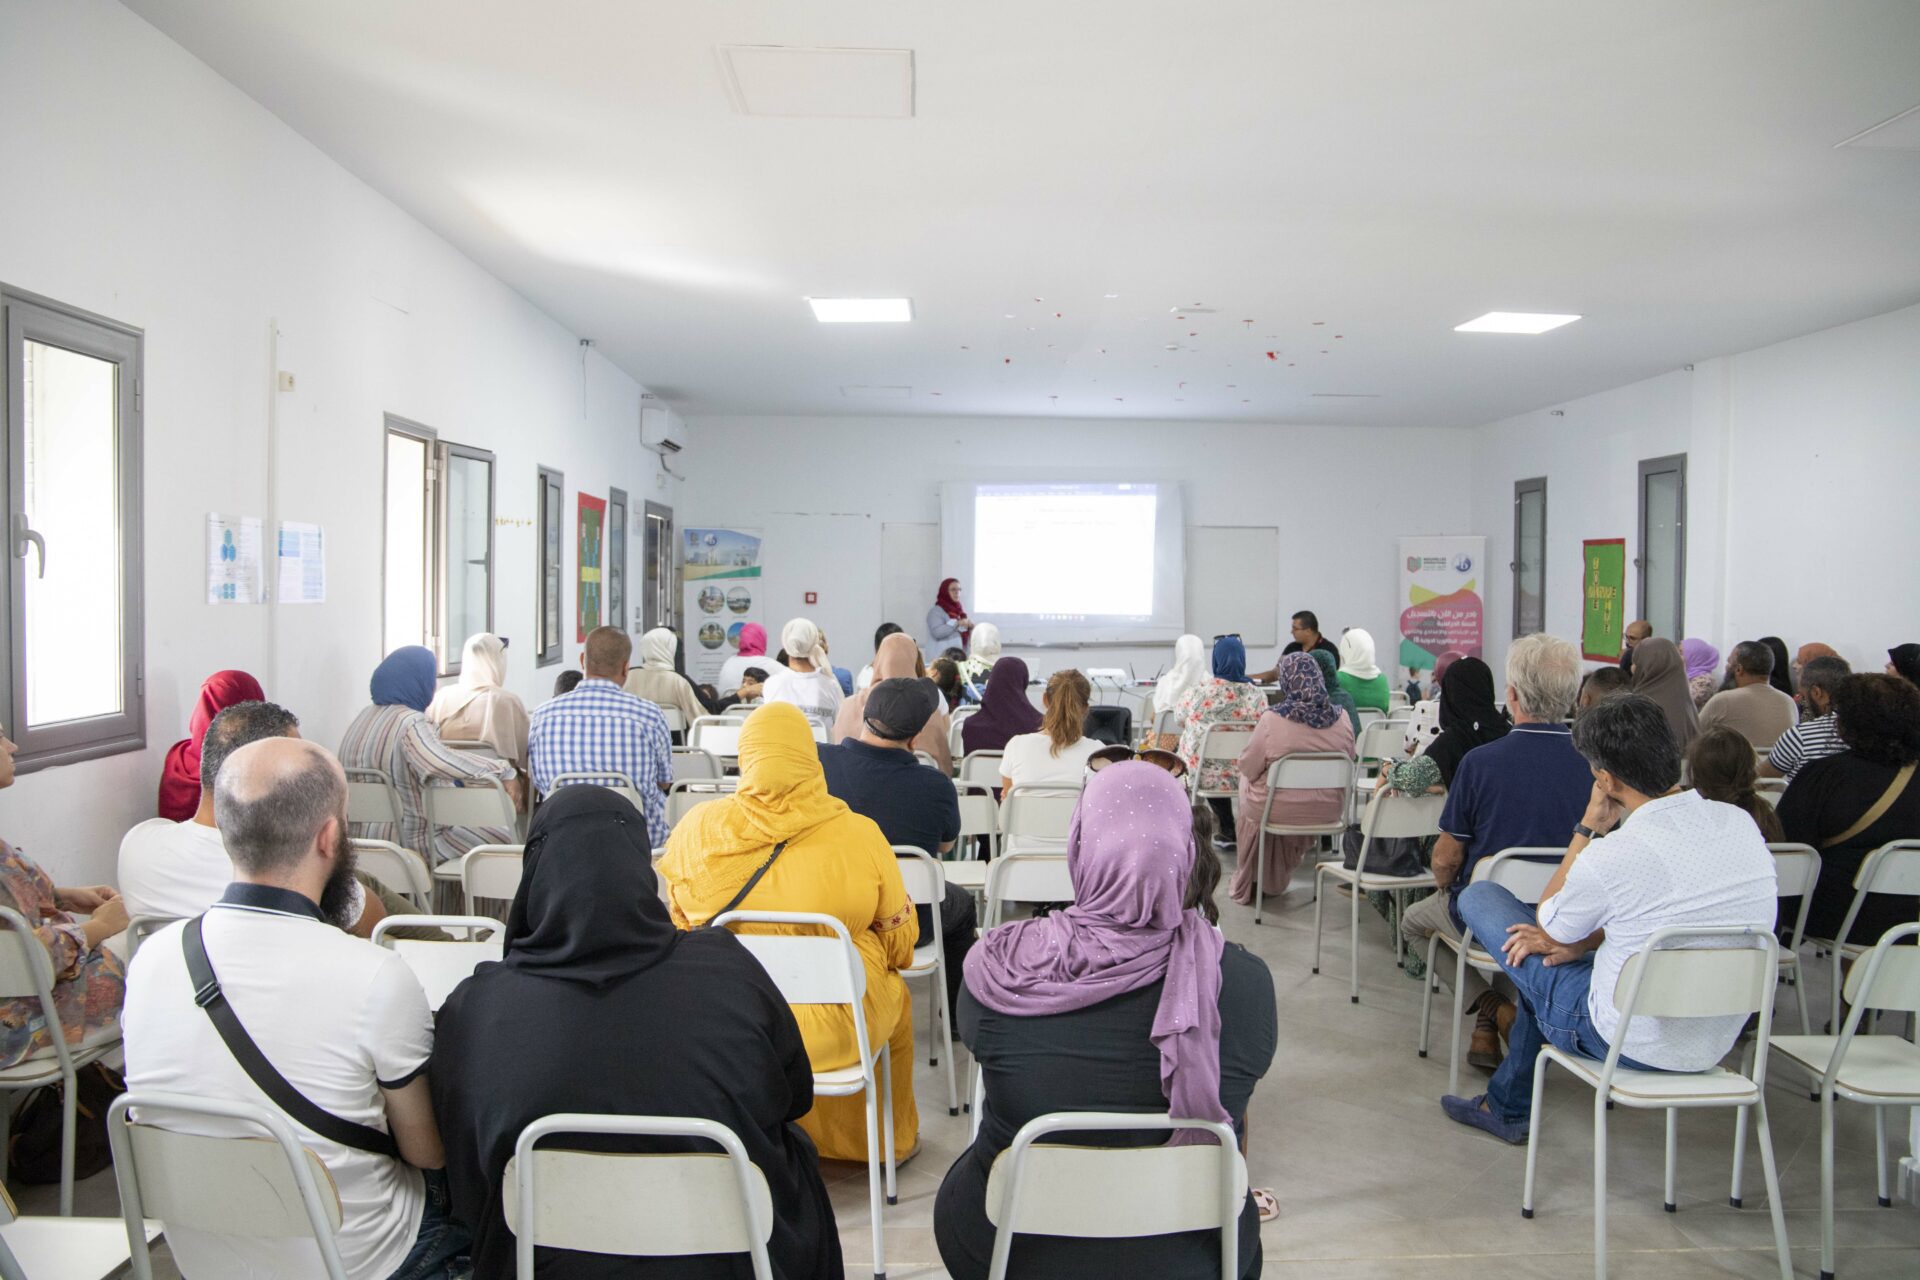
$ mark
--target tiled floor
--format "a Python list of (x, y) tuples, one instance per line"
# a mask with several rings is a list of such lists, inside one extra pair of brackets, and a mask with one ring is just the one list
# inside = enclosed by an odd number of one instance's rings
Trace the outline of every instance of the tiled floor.
[[(1518, 1211), (1525, 1151), (1460, 1127), (1443, 1117), (1436, 1100), (1446, 1090), (1445, 1029), (1436, 1017), (1436, 1053), (1424, 1062), (1415, 1056), (1420, 989), (1390, 964), (1384, 923), (1363, 911), (1362, 1003), (1348, 1004), (1345, 915), (1330, 912), (1324, 974), (1309, 976), (1313, 916), (1306, 892), (1296, 890), (1254, 926), (1250, 911), (1225, 903), (1223, 927), (1272, 965), (1280, 1013), (1280, 1051), (1252, 1103), (1250, 1167), (1254, 1183), (1276, 1189), (1283, 1215), (1262, 1230), (1267, 1276), (1307, 1280), (1478, 1280), (1591, 1275), (1591, 1095), (1556, 1072), (1550, 1079), (1536, 1218), (1523, 1221)], [(1757, 1151), (1749, 1146), (1744, 1209), (1727, 1206), (1732, 1113), (1682, 1114), (1679, 1213), (1662, 1212), (1662, 1118), (1618, 1108), (1610, 1117), (1609, 1253), (1613, 1277), (1774, 1277), (1777, 1273)], [(1840, 1278), (1920, 1277), (1920, 1208), (1875, 1206), (1871, 1118), (1864, 1109), (1840, 1104), (1837, 1189)], [(938, 1181), (965, 1143), (968, 1117), (948, 1118), (943, 1073), (926, 1067), (923, 1044), (916, 1078), (923, 1150), (899, 1175), (900, 1204), (886, 1210), (888, 1274), (894, 1280), (944, 1276), (930, 1228)], [(1818, 1112), (1784, 1072), (1768, 1091), (1796, 1276), (1818, 1273)], [(850, 1278), (871, 1275), (864, 1166), (827, 1166)], [(110, 1174), (91, 1179), (79, 1188), (79, 1213), (106, 1215), (118, 1212)], [(24, 1212), (52, 1212), (53, 1188), (17, 1188)], [(1462, 1088), (1477, 1092), (1483, 1077), (1467, 1068)], [(1779, 1011), (1790, 1019), (1793, 1001), (1784, 991)], [(1815, 995), (1814, 1018), (1824, 1019), (1823, 998)], [(956, 1074), (965, 1093), (964, 1050)], [(174, 1275), (163, 1259), (155, 1274)]]

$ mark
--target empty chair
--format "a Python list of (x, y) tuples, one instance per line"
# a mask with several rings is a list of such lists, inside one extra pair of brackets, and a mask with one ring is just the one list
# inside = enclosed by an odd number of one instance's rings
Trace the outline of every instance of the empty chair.
[(1073, 813), (1080, 796), (1079, 788), (1015, 786), (1003, 799), (1000, 821), (1003, 842), (1007, 852), (1063, 851)]
[(391, 777), (383, 769), (345, 767), (348, 793), (348, 822), (350, 828), (362, 828), (375, 824), (388, 825), (397, 833), (401, 823), (401, 806)]
[(1830, 935), (1806, 938), (1834, 954), (1831, 970), (1831, 1007), (1837, 1017), (1841, 1008), (1841, 961), (1853, 959), (1869, 951), (1870, 945), (1855, 941), (1838, 941), (1852, 938), (1857, 925), (1864, 915), (1870, 918), (1884, 916), (1887, 909), (1871, 902), (1875, 896), (1905, 898), (1920, 896), (1920, 840), (1894, 840), (1872, 851), (1860, 865), (1852, 881), (1855, 892), (1839, 928)]
[[(1445, 795), (1406, 796), (1384, 789), (1369, 801), (1361, 819), (1362, 842), (1354, 869), (1337, 862), (1322, 862), (1316, 869), (1314, 974), (1319, 973), (1326, 880), (1337, 880), (1350, 886), (1350, 1002), (1359, 1003), (1359, 927), (1361, 902), (1367, 892), (1402, 893), (1431, 885), (1430, 875), (1402, 876), (1381, 874), (1368, 870), (1368, 857), (1376, 840), (1391, 838), (1418, 839), (1437, 834)], [(1394, 955), (1401, 955), (1400, 941), (1396, 927), (1393, 939)]]
[(524, 856), (524, 845), (481, 845), (470, 851), (460, 863), (460, 879), (463, 908), (471, 914), (477, 900), (510, 901), (515, 897), (521, 880)]
[[(738, 778), (723, 779), (676, 781), (667, 794), (666, 819), (670, 832), (693, 809), (700, 804), (736, 790)], [(656, 857), (663, 851), (656, 850)]]
[(1799, 898), (1799, 903), (1788, 939), (1779, 952), (1781, 975), (1794, 987), (1803, 1034), (1811, 1034), (1811, 1029), (1806, 992), (1806, 976), (1801, 961), (1800, 951), (1805, 939), (1806, 922), (1821, 869), (1821, 860), (1817, 851), (1803, 844), (1775, 843), (1768, 846), (1775, 855), (1778, 899)]
[(988, 858), (998, 858), (1000, 850), (999, 803), (995, 800), (990, 784), (967, 782), (956, 778), (955, 784), (961, 817), (960, 837), (956, 844), (955, 855), (962, 859), (974, 857), (974, 842), (982, 836), (988, 841)]
[(938, 1049), (929, 1065), (944, 1063), (950, 1115), (959, 1114), (953, 1063), (952, 1011), (949, 1004), (942, 910), (946, 887), (941, 865), (922, 849), (913, 846), (893, 845), (910, 901), (919, 907), (929, 908), (931, 925), (917, 943), (911, 965), (898, 971), (905, 980), (929, 979), (930, 1026)]
[(710, 716), (697, 718), (688, 729), (687, 746), (705, 750), (724, 762), (737, 758), (740, 733), (745, 721), (745, 716)]
[(431, 877), (425, 862), (419, 854), (388, 841), (354, 839), (349, 842), (354, 850), (356, 870), (364, 872), (393, 893), (406, 900), (418, 911), (428, 910), (431, 887)]
[(548, 799), (562, 787), (569, 785), (595, 785), (614, 791), (644, 813), (645, 802), (637, 785), (627, 774), (611, 771), (573, 771), (559, 774), (550, 781), (546, 794)]
[[(375, 926), (370, 940), (398, 952), (418, 979), (427, 996), (429, 1007), (437, 1010), (457, 986), (482, 962), (501, 959), (504, 937), (501, 922), (483, 916), (421, 915), (389, 915)], [(431, 941), (396, 937), (392, 930), (399, 928), (431, 928), (462, 932), (466, 936), (446, 941)]]

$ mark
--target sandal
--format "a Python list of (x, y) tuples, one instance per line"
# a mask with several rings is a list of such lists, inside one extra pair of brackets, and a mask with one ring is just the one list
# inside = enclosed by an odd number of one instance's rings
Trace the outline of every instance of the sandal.
[(1273, 1221), (1278, 1218), (1280, 1210), (1277, 1198), (1272, 1190), (1264, 1188), (1255, 1188), (1250, 1191), (1258, 1213), (1259, 1222), (1264, 1223)]

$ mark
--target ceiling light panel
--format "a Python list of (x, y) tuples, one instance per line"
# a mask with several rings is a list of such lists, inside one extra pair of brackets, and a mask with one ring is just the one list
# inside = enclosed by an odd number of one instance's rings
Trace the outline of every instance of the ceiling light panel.
[(874, 323), (907, 322), (913, 318), (911, 300), (904, 298), (807, 298), (816, 319), (823, 323)]
[(1457, 332), (1538, 335), (1581, 319), (1580, 315), (1493, 311), (1454, 327)]
[(719, 50), (723, 80), (736, 111), (750, 116), (837, 118), (908, 118), (914, 115), (914, 68), (912, 50), (734, 45), (722, 45)]

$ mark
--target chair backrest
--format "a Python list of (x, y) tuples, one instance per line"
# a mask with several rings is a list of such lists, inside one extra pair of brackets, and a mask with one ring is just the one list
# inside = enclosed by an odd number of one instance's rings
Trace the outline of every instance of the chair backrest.
[(689, 812), (700, 804), (737, 789), (738, 778), (719, 778), (708, 780), (689, 780), (673, 782), (667, 794), (666, 819), (670, 830)]
[[(1856, 1010), (1873, 1009), (1920, 1013), (1920, 946), (1911, 945), (1920, 935), (1920, 923), (1906, 923), (1888, 930), (1876, 943), (1871, 953), (1856, 959), (1847, 979), (1845, 993), (1847, 1003)], [(1850, 1013), (1850, 1021), (1857, 1021), (1857, 1015)]]
[(1351, 786), (1355, 764), (1352, 758), (1338, 752), (1302, 752), (1282, 756), (1269, 766), (1267, 784), (1270, 791), (1287, 790), (1317, 790), (1334, 789), (1344, 791)]
[(932, 768), (938, 771), (942, 771), (938, 761), (931, 753), (916, 749), (913, 753), (917, 762), (924, 766)]
[[(1015, 1233), (1081, 1238), (1128, 1238), (1203, 1230), (1220, 1232), (1222, 1277), (1238, 1277), (1238, 1230), (1247, 1190), (1247, 1170), (1232, 1130), (1225, 1124), (1159, 1115), (1055, 1112), (1029, 1121), (994, 1163), (986, 1192), (985, 1213), (997, 1229), (989, 1276), (1004, 1277)], [(1051, 1133), (1200, 1128), (1214, 1135), (1215, 1144), (1118, 1148), (1052, 1144), (1039, 1141)]]
[[(371, 940), (400, 954), (423, 986), (431, 1009), (437, 1010), (454, 989), (481, 963), (502, 958), (504, 943), (504, 924), (488, 917), (428, 915), (390, 915), (375, 925)], [(465, 940), (438, 941), (398, 938), (391, 931), (411, 927), (467, 932)], [(489, 936), (478, 939), (474, 935), (483, 931)]]
[(1408, 697), (1404, 689), (1394, 689), (1389, 691), (1389, 714), (1398, 709), (1408, 707)]
[[(937, 925), (939, 907), (944, 898), (945, 877), (940, 863), (925, 850), (912, 845), (892, 845), (909, 900), (916, 906), (929, 906), (933, 908)], [(937, 939), (921, 938), (923, 944)]]
[(1032, 853), (1006, 853), (990, 862), (987, 870), (985, 928), (1001, 923), (1005, 902), (1073, 902), (1077, 897), (1064, 854)]
[(744, 717), (699, 717), (689, 728), (687, 740), (689, 746), (703, 748), (716, 756), (726, 759), (737, 757), (739, 737), (744, 724)]
[(1198, 755), (1198, 762), (1203, 765), (1207, 763), (1236, 763), (1252, 737), (1256, 721), (1222, 721), (1207, 726), (1202, 735)]
[(1615, 985), (1614, 1004), (1624, 1017), (1618, 1040), (1625, 1040), (1624, 1020), (1634, 1016), (1686, 1018), (1745, 1015), (1769, 1011), (1777, 974), (1777, 944), (1770, 932), (1726, 926), (1664, 928), (1655, 931), (1645, 947), (1627, 960)]
[[(751, 1163), (737, 1134), (711, 1120), (657, 1116), (558, 1114), (537, 1119), (523, 1130), (504, 1173), (502, 1191), (506, 1222), (515, 1237), (517, 1277), (533, 1280), (536, 1246), (616, 1256), (657, 1257), (749, 1253), (756, 1280), (773, 1280), (766, 1249), (773, 1225), (773, 1206), (764, 1173)], [(719, 1146), (722, 1152), (624, 1153), (534, 1147), (537, 1142), (558, 1135), (606, 1135), (706, 1140)]]
[(997, 787), (1000, 781), (1003, 752), (998, 750), (986, 751), (967, 752), (962, 758), (957, 777), (963, 782), (984, 784), (990, 787)]
[(1023, 839), (1066, 840), (1071, 820), (1080, 798), (1080, 788), (1015, 786), (1006, 794), (1000, 819), (1003, 839), (1009, 842)]
[(128, 959), (132, 957), (149, 937), (158, 932), (182, 917), (142, 914), (130, 918), (126, 934)]
[(596, 785), (611, 791), (625, 799), (636, 808), (644, 812), (644, 801), (637, 785), (626, 774), (614, 771), (574, 771), (560, 774), (553, 778), (546, 792), (549, 798), (563, 787), (571, 785)]
[(389, 841), (360, 839), (351, 839), (350, 843), (355, 853), (356, 868), (366, 873), (382, 885), (410, 902), (419, 910), (427, 909), (432, 880), (427, 865), (419, 854), (401, 847)]
[(1522, 905), (1538, 905), (1546, 887), (1565, 856), (1565, 848), (1516, 846), (1501, 850), (1476, 861), (1469, 878), (1471, 883), (1489, 881), (1507, 888)]
[[(0, 939), (0, 998), (21, 998), (43, 1001), (43, 1014), (51, 1005), (53, 974), (52, 959), (45, 946), (41, 944), (32, 926), (17, 912), (10, 908), (0, 907), (0, 932), (8, 936)], [(64, 1037), (53, 1037), (55, 1044), (63, 1044)]]
[(1367, 840), (1391, 838), (1416, 838), (1438, 834), (1440, 816), (1447, 798), (1444, 794), (1405, 795), (1389, 790), (1374, 792), (1361, 817), (1362, 834)]
[(1798, 897), (1800, 901), (1796, 919), (1787, 944), (1789, 951), (1797, 952), (1804, 938), (1805, 925), (1822, 864), (1819, 853), (1810, 845), (1794, 843), (1773, 843), (1768, 846), (1775, 858), (1778, 898)]
[(348, 767), (344, 771), (347, 778), (349, 826), (360, 824), (391, 824), (397, 827), (401, 820), (401, 809), (392, 780), (382, 769)]
[[(789, 1004), (859, 1005), (865, 995), (865, 969), (845, 927), (838, 919), (823, 914), (737, 910), (716, 917), (709, 923), (717, 928), (743, 924), (800, 925), (817, 927), (825, 933), (799, 934), (736, 933), (742, 943), (759, 960)], [(864, 1018), (856, 1016), (853, 1020), (864, 1042)]]
[(1404, 702), (1389, 709), (1387, 720), (1399, 727), (1403, 733), (1410, 722), (1414, 713), (1413, 707)]
[(981, 783), (970, 783), (955, 779), (961, 822), (960, 836), (961, 840), (982, 835), (989, 837), (991, 850), (997, 852), (999, 833), (999, 807), (992, 794), (991, 786)]
[(666, 722), (666, 727), (670, 733), (676, 733), (683, 732), (687, 727), (687, 721), (685, 716), (678, 706), (656, 704)]
[[(107, 1122), (113, 1165), (138, 1273), (146, 1269), (147, 1248), (144, 1218), (163, 1219), (169, 1228), (187, 1228), (227, 1237), (315, 1240), (325, 1274), (334, 1280), (347, 1278), (335, 1240), (343, 1216), (337, 1190), (321, 1160), (299, 1142), (289, 1122), (279, 1112), (254, 1104), (136, 1090), (120, 1096), (110, 1105)], [(214, 1137), (160, 1127), (169, 1120), (203, 1128), (209, 1120), (243, 1123), (266, 1136)]]
[(1895, 840), (1882, 845), (1870, 852), (1862, 862), (1853, 880), (1855, 893), (1836, 938), (1850, 938), (1853, 925), (1867, 898), (1873, 894), (1920, 895), (1920, 840)]
[(459, 785), (450, 779), (434, 777), (426, 780), (424, 791), (425, 813), (429, 831), (450, 827), (516, 829), (517, 817), (512, 801), (500, 779), (466, 780), (466, 785)]
[(715, 779), (724, 776), (724, 769), (718, 756), (702, 747), (689, 746), (672, 748), (672, 781), (695, 779)]
[(1386, 719), (1375, 719), (1364, 723), (1356, 747), (1356, 755), (1360, 760), (1385, 762), (1405, 758), (1405, 723)]
[(1384, 721), (1388, 718), (1386, 712), (1374, 707), (1356, 707), (1357, 718), (1360, 728), (1363, 732), (1372, 724)]
[(477, 846), (468, 852), (461, 864), (461, 883), (464, 900), (469, 904), (476, 899), (511, 900), (516, 896), (521, 881), (524, 858), (524, 845), (490, 844)]

